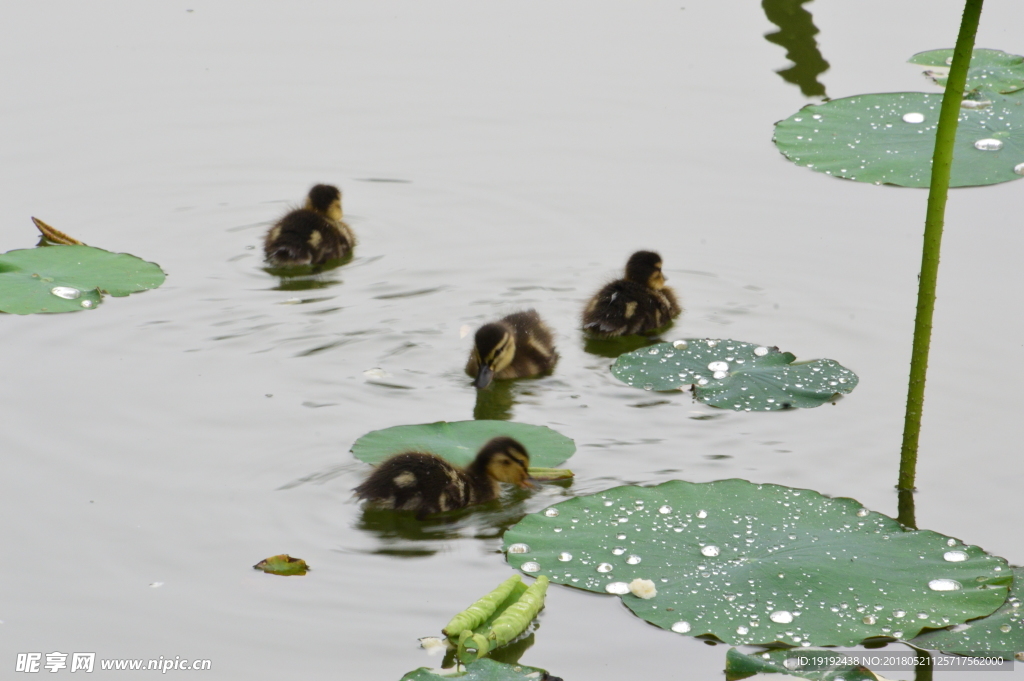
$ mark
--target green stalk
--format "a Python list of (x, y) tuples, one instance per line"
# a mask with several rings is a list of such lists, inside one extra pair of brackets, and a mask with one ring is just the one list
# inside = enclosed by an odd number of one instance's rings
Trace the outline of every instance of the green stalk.
[(963, 16), (938, 121), (927, 210), (910, 376), (899, 476), (898, 489), (914, 490), (917, 455), (924, 396), (941, 242), (957, 126), (965, 84), (983, 4), (983, 0), (966, 0)]

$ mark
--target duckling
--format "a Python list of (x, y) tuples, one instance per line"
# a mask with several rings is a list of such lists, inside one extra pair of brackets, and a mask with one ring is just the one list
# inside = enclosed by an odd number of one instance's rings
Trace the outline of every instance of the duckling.
[(680, 314), (682, 310), (671, 288), (665, 286), (666, 279), (662, 272), (662, 259), (658, 253), (649, 251), (637, 251), (629, 258), (625, 271), (625, 277), (607, 284), (589, 301), (582, 314), (583, 329), (601, 337), (608, 337), (646, 333), (660, 329)]
[(514, 439), (507, 437), (496, 437), (487, 442), (479, 451), (475, 459), (464, 470), (433, 454), (413, 451), (395, 455), (380, 463), (367, 479), (354, 490), (358, 498), (369, 501), (372, 505), (391, 509), (416, 511), (417, 518), (421, 520), (428, 515), (488, 502), (496, 498), (499, 492), (498, 482), (507, 482), (526, 488), (533, 488), (528, 471), (530, 460), (525, 447)]
[(465, 369), (466, 373), (475, 378), (473, 385), (479, 389), (487, 387), (493, 379), (510, 379), (536, 376), (550, 372), (559, 357), (554, 347), (552, 334), (534, 309), (509, 314), (497, 322), (485, 324), (475, 333), (475, 343)]
[(276, 266), (317, 265), (348, 255), (357, 242), (349, 226), (342, 220), (341, 193), (337, 186), (318, 184), (310, 190), (304, 207), (287, 213), (269, 230), (265, 238), (264, 248), (267, 261)]

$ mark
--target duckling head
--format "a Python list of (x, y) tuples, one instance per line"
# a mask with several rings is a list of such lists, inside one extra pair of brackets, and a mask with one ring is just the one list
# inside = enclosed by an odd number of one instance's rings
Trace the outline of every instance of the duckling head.
[(666, 279), (662, 272), (662, 259), (658, 253), (649, 251), (637, 251), (629, 259), (626, 266), (625, 279), (643, 285), (655, 290), (662, 289), (665, 285)]
[(313, 210), (323, 215), (332, 220), (339, 220), (342, 218), (341, 197), (341, 191), (336, 187), (331, 185), (317, 184), (309, 191), (305, 207), (306, 209)]
[(480, 450), (473, 464), (482, 468), (490, 478), (502, 482), (511, 483), (523, 488), (534, 488), (528, 472), (530, 461), (529, 455), (523, 445), (513, 438), (505, 437), (496, 437), (487, 442)]
[(474, 386), (479, 389), (487, 387), (493, 379), (494, 374), (503, 370), (511, 364), (515, 355), (516, 347), (512, 333), (506, 325), (491, 323), (483, 326), (478, 330), (475, 336), (475, 346), (473, 351), (479, 367)]

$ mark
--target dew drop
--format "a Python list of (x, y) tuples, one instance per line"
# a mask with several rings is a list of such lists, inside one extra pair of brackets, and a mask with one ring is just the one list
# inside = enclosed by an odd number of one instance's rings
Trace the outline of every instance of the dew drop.
[(726, 371), (715, 371), (712, 376), (715, 380), (720, 380), (724, 378), (728, 375)]
[(717, 346), (718, 342), (717, 340), (713, 340), (709, 339), (708, 341), (707, 339), (707, 344), (709, 347), (713, 347)]
[(736, 628), (736, 633), (740, 635), (745, 635), (747, 634), (749, 630), (746, 626), (740, 626)]
[(87, 300), (82, 300), (80, 304), (82, 308), (92, 308), (94, 304), (92, 300), (91, 300), (85, 299)]
[(1020, 175), (1024, 175), (1024, 163), (1021, 163), (1016, 165), (1013, 170), (1016, 174)]
[(541, 567), (538, 562), (532, 561), (528, 561), (520, 566), (521, 570), (528, 573), (535, 573), (540, 571)]
[(967, 560), (968, 556), (965, 552), (961, 551), (949, 551), (943, 554), (944, 559), (949, 562), (962, 562)]
[(691, 629), (691, 625), (685, 621), (677, 621), (671, 625), (671, 631), (682, 634), (688, 633)]
[(1011, 625), (1007, 624), (1004, 624), (1000, 626), (1000, 631), (1004, 633), (1009, 633), (1012, 629)]
[(557, 556), (558, 560), (562, 562), (566, 562), (571, 561), (573, 557), (571, 553), (566, 552), (562, 552)]
[(649, 383), (647, 383), (643, 385), (643, 389), (647, 391), (649, 391), (653, 390), (653, 384)]
[(918, 124), (924, 122), (925, 116), (920, 113), (914, 112), (903, 115), (902, 120), (907, 123)]
[(893, 616), (897, 618), (902, 618), (906, 616), (906, 611), (902, 610), (896, 610), (893, 612)]
[(640, 563), (642, 559), (640, 556), (634, 554), (627, 557), (626, 562), (628, 564), (634, 565)]
[(51, 289), (51, 294), (64, 299), (71, 300), (79, 298), (82, 292), (78, 288), (63, 286), (56, 286)]
[(606, 592), (619, 595), (623, 595), (629, 592), (629, 587), (627, 583), (623, 582), (611, 582), (605, 585)]
[(696, 517), (701, 519), (709, 517), (707, 511), (702, 509), (697, 512)]
[(1001, 140), (992, 138), (987, 138), (976, 141), (973, 146), (978, 150), (989, 151), (998, 151), (1003, 147), (1003, 143)]
[(616, 539), (620, 540), (624, 540), (626, 539), (626, 535), (623, 533), (619, 533), (621, 534), (616, 535)]
[(710, 557), (719, 556), (720, 550), (717, 546), (713, 545), (707, 545), (701, 549), (701, 553), (705, 556)]
[(928, 614), (923, 612), (919, 612), (918, 614), (917, 612), (917, 618), (920, 619), (927, 619), (929, 618)]
[(793, 622), (793, 615), (789, 611), (781, 610), (771, 612), (769, 617), (773, 622), (786, 624)]
[(873, 615), (867, 615), (862, 619), (863, 623), (869, 625), (873, 625), (877, 623), (877, 618)]
[(679, 339), (673, 342), (673, 346), (677, 349), (684, 350), (688, 348), (688, 344), (686, 340)]
[(958, 582), (951, 579), (937, 579), (929, 581), (928, 585), (931, 590), (938, 591), (951, 591), (960, 590), (963, 586)]
[(609, 563), (600, 563), (596, 568), (597, 572), (601, 573), (605, 573), (613, 571), (613, 566)]
[(869, 510), (865, 508), (861, 508), (855, 513), (859, 517), (864, 517), (868, 516), (870, 512)]
[(625, 553), (626, 549), (623, 547), (615, 547), (612, 551), (613, 555), (621, 555)]
[(707, 385), (710, 381), (706, 378), (701, 377), (703, 378), (698, 379), (697, 383), (702, 386)]
[(707, 368), (713, 372), (728, 371), (729, 367), (728, 362), (718, 361), (713, 362), (709, 363)]
[(659, 508), (659, 513), (664, 514), (668, 514), (672, 512), (672, 507), (667, 505), (663, 506)]
[(513, 554), (523, 554), (527, 553), (531, 550), (528, 544), (522, 543), (515, 543), (510, 545), (508, 549), (508, 553)]
[(551, 518), (559, 516), (559, 509), (551, 507), (544, 511), (544, 515)]

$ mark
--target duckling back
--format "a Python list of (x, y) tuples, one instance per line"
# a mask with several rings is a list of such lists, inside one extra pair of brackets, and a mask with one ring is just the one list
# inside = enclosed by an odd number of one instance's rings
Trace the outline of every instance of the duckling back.
[(418, 452), (409, 452), (393, 456), (380, 464), (363, 483), (355, 489), (356, 496), (374, 505), (392, 509), (416, 511), (419, 519), (431, 514), (452, 510), (492, 500), (498, 495), (497, 483), (487, 475), (470, 476), (466, 472), (433, 454)]
[[(492, 377), (500, 380), (539, 376), (552, 371), (559, 356), (555, 349), (553, 334), (534, 309), (511, 313), (499, 321), (483, 325), (476, 334), (474, 348), (471, 352), (465, 370), (467, 374), (478, 378), (477, 387), (485, 387)], [(488, 380), (480, 380), (482, 364), (488, 368), (484, 372)]]
[(287, 214), (273, 226), (266, 236), (264, 247), (267, 260), (276, 265), (316, 265), (345, 256), (351, 251), (353, 244), (347, 225), (329, 219), (313, 210), (305, 209), (298, 209)]

